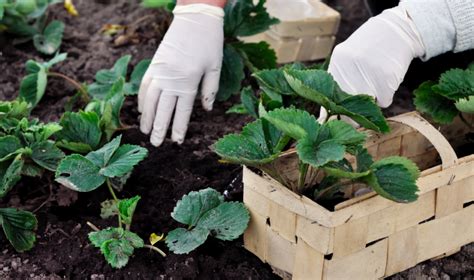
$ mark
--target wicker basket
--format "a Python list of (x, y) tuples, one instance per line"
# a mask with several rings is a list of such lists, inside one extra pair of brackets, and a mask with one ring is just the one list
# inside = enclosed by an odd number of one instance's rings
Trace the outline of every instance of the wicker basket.
[[(474, 155), (459, 159), (447, 139), (451, 139), (454, 146), (462, 142), (468, 130), (466, 125), (459, 121), (438, 130), (416, 113), (409, 113), (389, 119), (392, 132), (386, 135), (372, 133), (367, 144), (370, 153), (377, 159), (392, 155), (401, 155), (414, 160), (423, 171), (417, 183), (420, 190), (418, 201), (408, 204), (398, 204), (371, 193), (337, 204), (334, 211), (329, 211), (308, 198), (294, 193), (268, 176), (257, 174), (244, 167), (244, 201), (251, 213), (250, 225), (244, 236), (245, 247), (265, 262), (269, 263), (279, 275), (285, 278), (304, 279), (377, 279), (389, 276), (414, 266), (423, 261), (449, 255), (459, 251), (461, 246), (474, 242)], [(288, 181), (297, 179), (297, 162), (294, 151), (279, 158), (276, 163)]]

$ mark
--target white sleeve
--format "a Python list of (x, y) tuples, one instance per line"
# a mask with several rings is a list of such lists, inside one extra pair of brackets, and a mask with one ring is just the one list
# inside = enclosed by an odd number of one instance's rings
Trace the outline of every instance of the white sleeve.
[[(424, 60), (428, 60), (443, 53), (457, 49), (457, 31), (458, 27), (455, 24), (448, 2), (453, 2), (457, 3), (462, 2), (470, 2), (474, 0), (404, 0), (399, 4), (407, 10), (408, 14), (413, 21), (420, 35), (426, 51), (424, 56), (421, 58)], [(471, 32), (471, 38), (473, 35)]]

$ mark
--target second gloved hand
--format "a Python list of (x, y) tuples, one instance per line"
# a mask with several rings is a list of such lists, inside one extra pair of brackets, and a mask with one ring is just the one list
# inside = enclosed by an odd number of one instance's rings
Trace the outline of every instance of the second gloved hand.
[(189, 5), (177, 6), (174, 11), (174, 19), (155, 55), (150, 66), (144, 76), (138, 95), (138, 110), (142, 113), (140, 127), (141, 131), (148, 135), (151, 131), (150, 141), (155, 146), (161, 145), (164, 140), (173, 115), (172, 141), (181, 144), (184, 140), (193, 108), (195, 98), (200, 89), (203, 109), (211, 111), (218, 89), (222, 62), (224, 37), (223, 32), (223, 21), (224, 13), (222, 8), (203, 4), (193, 4)]
[[(415, 25), (404, 7), (400, 6), (388, 10), (377, 16), (370, 19), (351, 35), (347, 40), (336, 47), (332, 55), (328, 71), (332, 74), (335, 80), (344, 91), (350, 94), (365, 94), (373, 96), (379, 106), (385, 108), (391, 105), (395, 92), (399, 87), (413, 59), (425, 55), (425, 48)], [(323, 109), (320, 114), (319, 121), (324, 121), (327, 117), (327, 111)]]

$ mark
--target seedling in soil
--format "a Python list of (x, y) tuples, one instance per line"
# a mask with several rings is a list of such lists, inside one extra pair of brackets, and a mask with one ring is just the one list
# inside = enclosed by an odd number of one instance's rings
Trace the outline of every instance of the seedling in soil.
[(76, 88), (86, 100), (88, 99), (86, 90), (83, 85), (71, 78), (61, 73), (51, 71), (52, 66), (64, 61), (67, 57), (66, 52), (61, 54), (56, 54), (54, 58), (47, 62), (40, 62), (32, 60), (28, 60), (26, 63), (26, 68), (28, 75), (23, 78), (20, 87), (19, 97), (30, 104), (33, 109), (41, 100), (46, 90), (49, 77), (56, 77), (61, 78)]
[(451, 123), (455, 117), (459, 115), (465, 122), (468, 126), (472, 128), (473, 124), (467, 123), (462, 114), (474, 114), (474, 67), (472, 64), (468, 69), (464, 70), (460, 69), (453, 69), (442, 74), (438, 82), (428, 81), (423, 83), (415, 92), (415, 104), (418, 111), (428, 114), (435, 121), (442, 124)]
[(37, 50), (48, 55), (55, 53), (61, 45), (64, 29), (64, 24), (58, 20), (54, 20), (47, 24), (47, 10), (50, 5), (62, 2), (57, 0), (18, 0), (14, 1), (10, 0), (2, 0), (0, 3), (0, 32), (5, 32), (13, 35), (17, 38), (13, 42), (17, 44), (24, 43), (33, 40), (34, 45)]
[(45, 170), (55, 171), (58, 164), (64, 158), (64, 154), (60, 149), (56, 147), (55, 142), (50, 139), (54, 134), (61, 130), (61, 126), (56, 123), (43, 124), (36, 119), (29, 119), (29, 108), (26, 102), (19, 101), (3, 102), (0, 103), (0, 197), (4, 197), (23, 176), (40, 177)]
[(136, 207), (140, 197), (138, 196), (128, 199), (119, 199), (115, 193), (114, 188), (121, 188), (122, 186), (114, 185), (114, 180), (124, 183), (127, 180), (120, 180), (123, 178), (128, 178), (133, 169), (133, 167), (146, 157), (147, 153), (147, 149), (133, 145), (120, 145), (121, 137), (120, 135), (98, 150), (89, 153), (85, 156), (75, 154), (68, 156), (62, 160), (57, 169), (56, 174), (56, 181), (73, 190), (81, 192), (90, 192), (106, 184), (114, 200), (103, 203), (102, 216), (106, 218), (113, 216), (118, 216), (118, 227), (111, 227), (101, 230), (91, 224), (89, 224), (95, 231), (89, 234), (89, 238), (92, 244), (99, 248), (110, 265), (115, 268), (119, 268), (123, 267), (128, 263), (129, 257), (133, 255), (135, 249), (146, 247), (154, 249), (164, 255), (162, 251), (155, 247), (150, 245), (145, 245), (143, 240), (136, 234), (130, 230)]
[[(230, 0), (225, 7), (224, 32), (225, 40), (224, 53), (220, 80), (219, 91), (216, 98), (220, 101), (224, 101), (240, 91), (242, 82), (245, 78), (245, 66), (252, 72), (264, 69), (272, 69), (276, 67), (276, 54), (266, 42), (252, 43), (244, 43), (237, 38), (256, 35), (267, 30), (270, 26), (279, 22), (276, 18), (272, 18), (267, 12), (264, 6), (266, 0), (259, 0), (257, 4), (250, 0)], [(141, 3), (146, 7), (154, 8), (165, 7), (171, 10), (175, 7), (176, 0), (145, 0)]]
[(33, 247), (36, 240), (35, 232), (37, 228), (37, 221), (34, 215), (30, 212), (17, 209), (9, 208), (0, 208), (0, 225), (3, 229), (5, 236), (17, 252), (23, 252), (29, 250)]
[(191, 192), (183, 197), (176, 205), (171, 215), (175, 220), (183, 224), (187, 225), (187, 228), (178, 228), (168, 233), (166, 239), (166, 243), (170, 250), (177, 254), (185, 254), (192, 251), (204, 243), (209, 236), (226, 241), (234, 240), (243, 234), (248, 225), (250, 217), (248, 211), (242, 203), (232, 202), (224, 202), (224, 197), (214, 189), (208, 188), (197, 192)]

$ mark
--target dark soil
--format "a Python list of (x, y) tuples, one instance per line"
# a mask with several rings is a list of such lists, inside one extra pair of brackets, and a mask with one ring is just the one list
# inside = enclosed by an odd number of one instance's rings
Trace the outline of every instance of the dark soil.
[[(46, 175), (43, 179), (24, 179), (8, 196), (0, 202), (0, 206), (13, 206), (35, 211), (39, 219), (38, 240), (35, 248), (24, 254), (15, 253), (4, 239), (0, 236), (0, 279), (240, 279), (277, 279), (271, 268), (243, 248), (241, 239), (233, 242), (210, 240), (203, 246), (188, 255), (169, 254), (166, 258), (147, 250), (139, 250), (124, 269), (114, 270), (106, 263), (98, 250), (88, 243), (87, 234), (90, 230), (85, 223), (89, 221), (102, 228), (116, 225), (115, 219), (103, 220), (99, 218), (100, 202), (110, 197), (105, 187), (92, 193), (78, 194), (61, 187)], [(142, 195), (132, 229), (145, 239), (153, 232), (166, 233), (179, 225), (169, 217), (176, 201), (189, 191), (202, 189), (209, 186), (226, 193), (229, 200), (242, 200), (241, 167), (221, 164), (209, 148), (220, 136), (239, 130), (250, 119), (240, 116), (223, 114), (231, 106), (230, 102), (219, 106), (211, 113), (204, 112), (196, 103), (186, 142), (179, 146), (168, 141), (157, 150), (148, 143), (148, 138), (135, 128), (124, 132), (124, 141), (147, 147), (150, 153), (148, 158), (138, 166), (120, 196)], [(162, 11), (147, 10), (139, 7), (138, 0), (130, 1), (125, 0), (109, 1), (76, 0), (75, 3), (81, 16), (74, 18), (68, 16), (59, 5), (52, 11), (51, 18), (61, 18), (67, 25), (62, 51), (69, 52), (69, 60), (57, 66), (57, 70), (80, 81), (91, 83), (96, 70), (110, 67), (116, 59), (126, 54), (133, 55), (132, 65), (153, 55), (170, 21), (170, 16)], [(392, 279), (472, 279), (474, 264), (474, 246), (465, 246), (461, 253), (435, 262), (427, 262), (397, 276)], [(4, 38), (0, 43), (0, 99), (11, 99), (16, 97), (21, 77), (25, 74), (24, 63), (27, 59), (44, 59), (28, 44), (13, 47), (4, 43), (9, 40)], [(73, 88), (56, 79), (51, 79), (43, 103), (32, 113), (44, 121), (57, 120), (69, 98), (75, 93)], [(361, 1), (345, 0), (327, 1), (342, 11), (344, 19), (338, 41), (343, 40), (368, 17)], [(114, 47), (113, 39), (101, 34), (100, 29), (105, 24), (120, 24), (129, 25), (141, 21), (131, 43), (120, 47)], [(386, 111), (388, 115), (410, 110), (411, 98), (407, 93), (413, 88), (408, 85), (396, 100), (394, 108)], [(135, 99), (129, 98), (124, 108), (124, 123), (134, 126), (138, 125), (138, 116)]]

